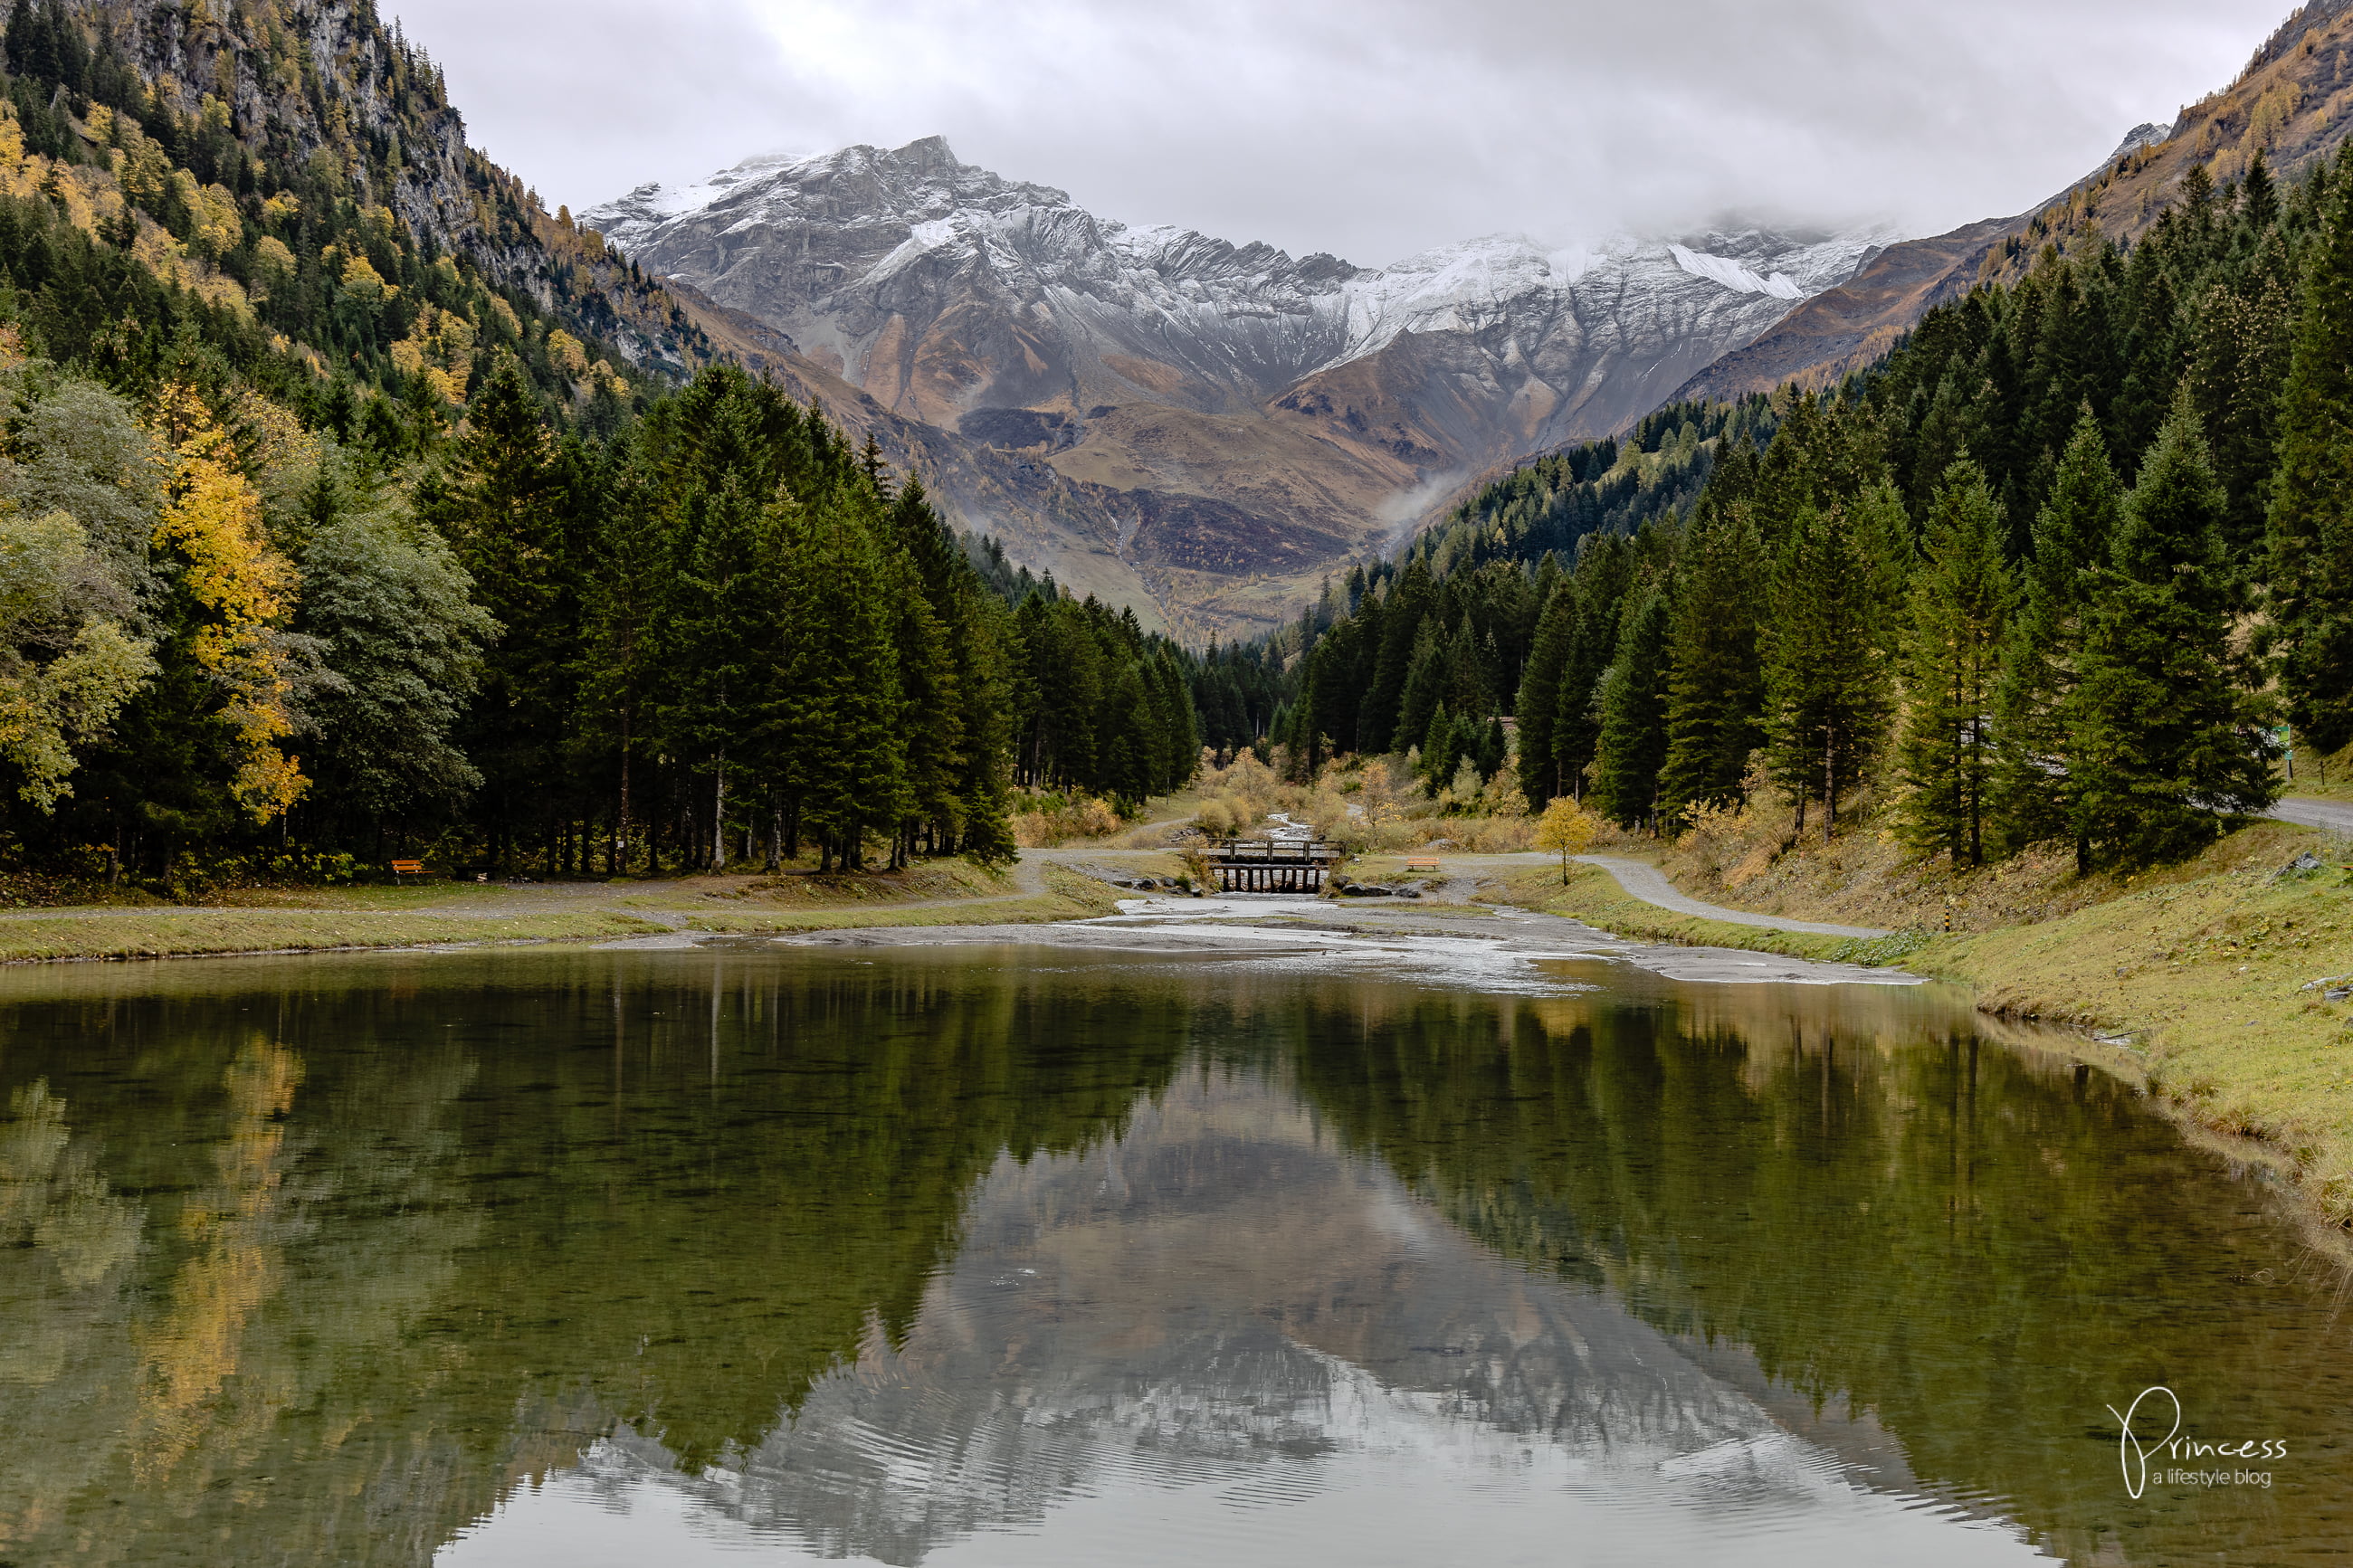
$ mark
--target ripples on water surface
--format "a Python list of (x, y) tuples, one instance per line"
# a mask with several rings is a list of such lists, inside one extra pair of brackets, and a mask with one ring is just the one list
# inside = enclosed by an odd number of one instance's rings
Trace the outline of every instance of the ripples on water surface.
[[(860, 957), (743, 948), (681, 952), (417, 955), (15, 973), (0, 994), (0, 1563), (643, 1564), (860, 1559), (944, 1564), (2341, 1563), (2353, 1555), (2353, 1384), (2340, 1283), (2251, 1183), (2181, 1142), (2107, 1079), (1993, 1039), (1948, 998), (1921, 990), (1678, 986), (1591, 964), (1519, 973), (1513, 993), (1282, 961), (1215, 964), (962, 949)], [(2157, 1383), (2180, 1394), (2193, 1437), (2284, 1439), (2270, 1486), (2124, 1488), (2112, 1405)]]

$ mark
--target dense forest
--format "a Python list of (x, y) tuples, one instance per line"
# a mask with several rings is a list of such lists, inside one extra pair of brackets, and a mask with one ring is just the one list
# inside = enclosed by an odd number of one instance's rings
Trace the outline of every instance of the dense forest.
[[(131, 7), (15, 4), (5, 35), (0, 146), (0, 765), (9, 774), (0, 824), (16, 864), (177, 882), (204, 862), (432, 853), (455, 865), (559, 875), (776, 863), (810, 847), (822, 866), (931, 852), (1008, 856), (1007, 792), (1023, 786), (1137, 800), (1183, 781), (1198, 762), (1197, 661), (1119, 613), (1006, 565), (1001, 552), (955, 537), (923, 495), (814, 411), (729, 365), (691, 366), (700, 339), (634, 266), (470, 152), (456, 182), (417, 175), (447, 107), (435, 69), (361, 7), (321, 18), (289, 2), (238, 11), (231, 26)], [(202, 47), (228, 96), (177, 105), (152, 69), (164, 24), (188, 28), (164, 53)], [(343, 74), (321, 71), (300, 30), (341, 19), (355, 27)], [(258, 83), (275, 107), (260, 119), (236, 107)]]
[(422, 854), (499, 872), (596, 873), (1009, 851), (1008, 792), (1084, 793), (1131, 804), (1189, 778), (1202, 749), (1255, 747), (1304, 776), (1345, 754), (1409, 752), (1433, 788), (1510, 773), (1529, 803), (1573, 794), (1626, 825), (1666, 831), (1769, 788), (1827, 835), (1860, 789), (1883, 784), (1915, 849), (1973, 864), (2029, 841), (2071, 840), (2084, 865), (2177, 855), (2272, 797), (2279, 723), (2324, 752), (2353, 742), (2353, 501), (2338, 455), (2353, 428), (2353, 154), (2281, 191), (2258, 158), (2223, 187), (2193, 170), (2176, 205), (2129, 249), (2086, 233), (2046, 247), (2022, 278), (1935, 310), (1883, 363), (1831, 391), (1664, 407), (1620, 437), (1544, 458), (1491, 485), (1396, 560), (1360, 564), (1275, 637), (1191, 653), (950, 530), (920, 485), (771, 385), (723, 363), (657, 280), (466, 147), (435, 68), (362, 5), (259, 0), (220, 18), (126, 0), (13, 0), (0, 63), (0, 831), (16, 865), (171, 881), (202, 860)]
[(1768, 786), (1826, 833), (1865, 782), (1892, 784), (1902, 829), (1917, 850), (1971, 865), (2031, 841), (2073, 841), (2081, 864), (2144, 862), (2196, 848), (2230, 816), (2270, 804), (2282, 722), (2323, 753), (2353, 742), (2353, 493), (2341, 457), (2353, 435), (2353, 150), (2283, 193), (2259, 158), (2226, 187), (2193, 170), (2177, 204), (2129, 250), (2093, 235), (2045, 248), (2023, 279), (1938, 308), (1882, 363), (1831, 392), (1656, 415), (1632, 439), (1562, 453), (1490, 487), (1397, 566), (1355, 574), (1283, 637), (1292, 666), (1276, 736), (1302, 773), (1335, 752), (1415, 749), (1434, 783), (1493, 715), (1515, 718), (1517, 777), (1529, 802), (1577, 795), (1624, 825), (1666, 830)]

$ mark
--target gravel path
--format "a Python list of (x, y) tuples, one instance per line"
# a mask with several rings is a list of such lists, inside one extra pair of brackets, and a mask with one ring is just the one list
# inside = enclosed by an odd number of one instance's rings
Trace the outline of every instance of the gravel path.
[(2353, 804), (2306, 797), (2290, 797), (2283, 798), (2274, 809), (2263, 815), (2275, 819), (2319, 829), (2353, 833)]
[(1801, 921), (1712, 905), (1680, 893), (1661, 871), (1642, 862), (1622, 857), (1577, 856), (1576, 860), (1607, 869), (1629, 895), (1647, 903), (1680, 913), (1731, 923), (1791, 932), (1867, 939), (1887, 936), (1892, 932), (1878, 929)]

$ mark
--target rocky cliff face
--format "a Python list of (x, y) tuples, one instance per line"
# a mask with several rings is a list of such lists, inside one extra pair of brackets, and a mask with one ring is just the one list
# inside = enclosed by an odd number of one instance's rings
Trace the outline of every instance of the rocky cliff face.
[[(1103, 521), (1092, 531), (1178, 625), (1231, 632), (1271, 625), (1313, 591), (1318, 575), (1391, 542), (1463, 478), (1522, 454), (1613, 431), (1650, 409), (1689, 375), (1775, 325), (1798, 303), (1847, 280), (1891, 236), (1792, 236), (1758, 229), (1555, 251), (1507, 236), (1473, 240), (1375, 269), (1165, 226), (1134, 228), (1092, 215), (1058, 189), (1009, 180), (961, 161), (934, 137), (892, 151), (859, 146), (812, 159), (754, 159), (685, 190), (644, 187), (583, 216), (645, 267), (783, 336), (782, 349), (899, 418), (1045, 468)], [(968, 513), (966, 521), (1022, 542), (1022, 527)], [(1039, 563), (1059, 567), (1054, 545), (1041, 539)]]
[(226, 8), (167, 0), (58, 0), (91, 41), (110, 45), (196, 140), (222, 132), (267, 166), (327, 168), (361, 208), (387, 210), (413, 237), (446, 254), (469, 256), (493, 283), (529, 294), (543, 310), (638, 363), (681, 374), (710, 358), (710, 346), (659, 285), (631, 276), (623, 261), (561, 214), (550, 215), (523, 183), (467, 145), (462, 117), (448, 100), (440, 73), (364, 0), (248, 0)]

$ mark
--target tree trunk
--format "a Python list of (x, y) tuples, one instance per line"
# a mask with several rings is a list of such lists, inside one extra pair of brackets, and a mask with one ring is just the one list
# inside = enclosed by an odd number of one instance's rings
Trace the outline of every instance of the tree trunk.
[(1835, 827), (1837, 790), (1834, 760), (1834, 731), (1826, 728), (1825, 758), (1824, 840), (1826, 847), (1834, 836)]
[(713, 873), (724, 872), (727, 861), (724, 814), (726, 793), (725, 752), (723, 747), (718, 754), (714, 770), (713, 809), (711, 867)]
[(630, 757), (632, 711), (625, 703), (622, 714), (618, 805), (613, 851), (608, 857), (608, 875), (624, 875), (628, 869), (632, 810)]

